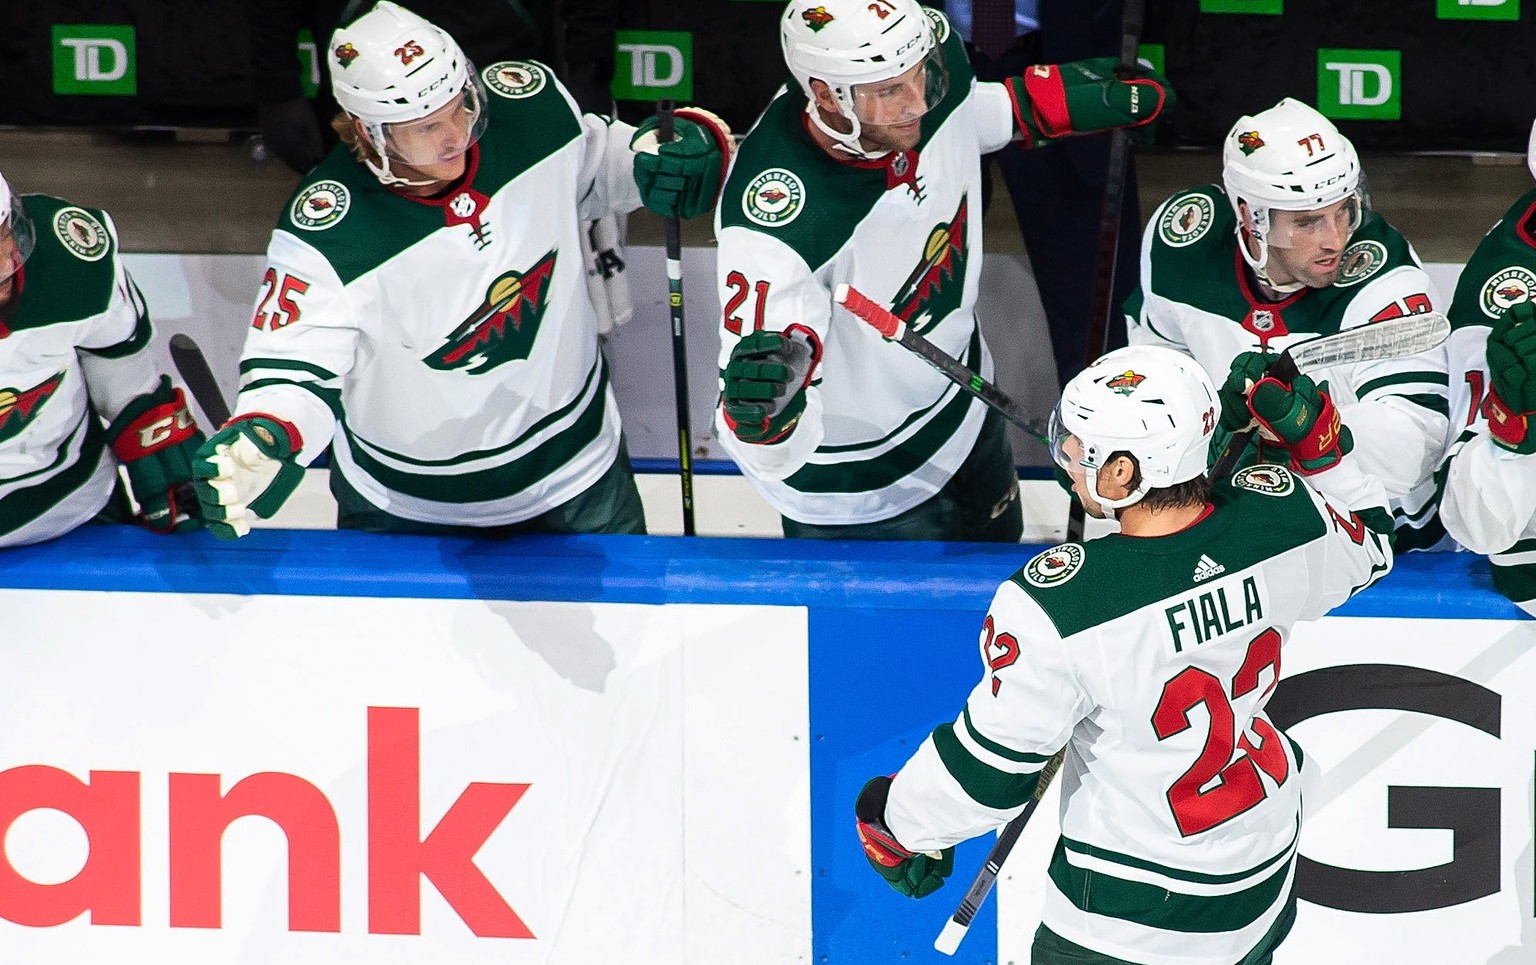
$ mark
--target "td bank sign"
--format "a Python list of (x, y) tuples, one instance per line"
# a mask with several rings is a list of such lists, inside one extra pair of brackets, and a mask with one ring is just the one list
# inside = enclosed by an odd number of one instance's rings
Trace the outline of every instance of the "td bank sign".
[(54, 24), (52, 28), (53, 91), (57, 94), (74, 95), (133, 95), (137, 93), (135, 32), (133, 25)]
[(1331, 119), (1401, 120), (1401, 52), (1396, 50), (1320, 49), (1317, 61), (1317, 107), (1320, 112)]

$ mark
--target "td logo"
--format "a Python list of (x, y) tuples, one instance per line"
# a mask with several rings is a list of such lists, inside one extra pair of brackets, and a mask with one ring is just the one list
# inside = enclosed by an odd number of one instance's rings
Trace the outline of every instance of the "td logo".
[(52, 26), (53, 49), (53, 89), (55, 94), (78, 95), (133, 95), (137, 94), (135, 30), (131, 25), (56, 24)]
[(1436, 0), (1436, 18), (1443, 19), (1518, 21), (1520, 16), (1520, 0)]
[(666, 98), (689, 101), (693, 96), (692, 61), (692, 35), (688, 32), (621, 30), (616, 32), (617, 53), (615, 75), (612, 87), (613, 96), (619, 100), (654, 100)]
[(1401, 116), (1400, 78), (1401, 74), (1401, 52), (1396, 50), (1320, 49), (1318, 53), (1318, 109), (1325, 116), (1338, 119), (1400, 120)]

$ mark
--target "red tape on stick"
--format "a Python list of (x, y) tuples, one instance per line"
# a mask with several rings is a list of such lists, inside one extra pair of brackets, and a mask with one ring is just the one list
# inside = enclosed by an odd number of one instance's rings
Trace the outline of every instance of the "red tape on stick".
[(834, 293), (834, 300), (874, 328), (887, 338), (897, 339), (903, 326), (903, 321), (881, 305), (850, 286), (839, 283)]

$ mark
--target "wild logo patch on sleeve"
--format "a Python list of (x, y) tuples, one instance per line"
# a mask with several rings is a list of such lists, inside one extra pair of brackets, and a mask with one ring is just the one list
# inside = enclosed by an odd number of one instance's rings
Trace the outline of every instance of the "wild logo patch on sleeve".
[(1261, 464), (1240, 470), (1232, 478), (1233, 487), (1273, 496), (1282, 496), (1290, 494), (1295, 488), (1295, 479), (1287, 469), (1276, 465)]
[(1341, 257), (1339, 275), (1334, 284), (1340, 287), (1348, 287), (1359, 283), (1374, 275), (1386, 264), (1388, 253), (1385, 245), (1373, 240), (1365, 240), (1357, 242), (1345, 249)]
[(545, 70), (536, 63), (516, 61), (502, 61), (486, 67), (480, 75), (487, 88), (506, 98), (519, 99), (530, 97), (538, 93), (547, 85), (548, 79)]
[(53, 217), (53, 230), (61, 242), (80, 259), (91, 262), (100, 260), (110, 248), (110, 238), (105, 227), (95, 216), (81, 208), (71, 206), (60, 209)]
[(1169, 202), (1158, 223), (1158, 233), (1163, 242), (1171, 247), (1184, 247), (1199, 241), (1209, 230), (1215, 219), (1214, 203), (1207, 194), (1197, 192), (1184, 195)]
[(1027, 582), (1034, 586), (1043, 588), (1062, 584), (1070, 579), (1081, 569), (1084, 558), (1084, 551), (1082, 545), (1077, 543), (1067, 543), (1049, 549), (1039, 554), (1028, 562), (1024, 567), (1023, 574)]
[(1536, 273), (1522, 266), (1512, 265), (1493, 274), (1482, 287), (1479, 300), (1483, 313), (1491, 318), (1497, 319), (1515, 304), (1531, 301), (1536, 290)]
[(348, 189), (338, 181), (324, 180), (310, 185), (303, 189), (293, 202), (290, 212), (290, 217), (295, 226), (308, 231), (324, 230), (339, 222), (345, 215), (350, 205), (350, 195)]
[(748, 220), (765, 227), (776, 227), (790, 223), (799, 215), (803, 207), (805, 193), (803, 183), (793, 172), (782, 168), (771, 168), (761, 173), (749, 183), (743, 194), (742, 209)]

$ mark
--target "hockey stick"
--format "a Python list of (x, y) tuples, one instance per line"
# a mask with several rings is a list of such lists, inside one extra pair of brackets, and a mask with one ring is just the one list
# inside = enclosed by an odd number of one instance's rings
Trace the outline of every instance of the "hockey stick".
[[(1090, 364), (1106, 351), (1112, 313), (1121, 309), (1113, 300), (1127, 172), (1132, 149), (1131, 133), (1118, 127), (1112, 133), (1095, 260), (1094, 278), (1084, 365)], [(1120, 62), (1116, 70), (1116, 76), (1123, 80), (1132, 78), (1136, 69), (1140, 35), (1143, 24), (1144, 0), (1123, 0)], [(1081, 541), (1084, 532), (1085, 514), (1082, 504), (1076, 499), (1069, 501), (1068, 541)]]
[(833, 300), (883, 334), (923, 358), (961, 388), (997, 411), (1015, 425), (1040, 442), (1048, 444), (1047, 432), (1037, 421), (1026, 418), (1007, 394), (948, 355), (884, 307), (847, 284), (837, 284), (833, 296)]
[[(1411, 356), (1438, 347), (1449, 336), (1450, 324), (1445, 315), (1437, 311), (1396, 317), (1297, 343), (1286, 348), (1267, 369), (1267, 374), (1287, 384), (1299, 374), (1327, 367)], [(1211, 480), (1226, 479), (1252, 440), (1256, 426), (1231, 434), (1208, 474)]]
[(214, 433), (229, 420), (230, 413), (219, 386), (202, 352), (194, 340), (185, 334), (177, 333), (170, 338), (169, 349), (172, 361), (194, 399), (212, 424), (211, 429)]
[(961, 902), (934, 942), (935, 949), (946, 955), (954, 955), (984, 901), (994, 886), (1001, 868), (1055, 777), (1063, 761), (1064, 749), (1050, 759), (1040, 771), (1035, 791), (1020, 813), (1006, 824)]
[[(678, 437), (683, 533), (688, 536), (695, 535), (690, 418), (689, 412), (686, 343), (684, 332), (684, 308), (681, 275), (680, 219), (675, 215), (665, 218), (665, 252), (671, 322), (671, 339)], [(658, 140), (664, 143), (674, 139), (674, 105), (671, 99), (660, 100), (657, 107)]]

